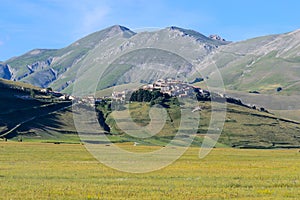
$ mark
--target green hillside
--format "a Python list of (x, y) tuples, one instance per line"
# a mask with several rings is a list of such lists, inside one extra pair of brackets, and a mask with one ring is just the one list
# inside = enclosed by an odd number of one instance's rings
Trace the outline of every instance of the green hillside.
[[(272, 114), (229, 103), (227, 107), (226, 117), (223, 131), (216, 146), (224, 146), (242, 148), (300, 148), (300, 123), (295, 121), (290, 120), (283, 118), (279, 118)], [(108, 111), (106, 106), (101, 105), (97, 107), (103, 112), (106, 117), (106, 122), (110, 127), (110, 132), (114, 141), (125, 142), (134, 141), (146, 145), (166, 145), (173, 139), (179, 128), (181, 117), (181, 107), (177, 104), (175, 99), (171, 99), (164, 103), (167, 111), (166, 122), (161, 130), (154, 136), (147, 138), (136, 138), (131, 135), (141, 136), (150, 133), (143, 133), (143, 129), (130, 125), (131, 120), (126, 113), (125, 108), (129, 109), (133, 122), (142, 127), (147, 126), (151, 122), (149, 129), (159, 126), (160, 121), (151, 121), (149, 116), (150, 104), (141, 102), (134, 102), (123, 106), (123, 109), (113, 109), (113, 111)], [(180, 130), (186, 132), (188, 137), (195, 137), (192, 145), (201, 146), (204, 137), (208, 130), (209, 123), (211, 119), (211, 106), (210, 102), (199, 102), (199, 105), (182, 105), (185, 107), (194, 107), (198, 106), (202, 108), (201, 111), (197, 111), (196, 115), (199, 114), (200, 118), (198, 129), (196, 131), (189, 126), (180, 128)]]

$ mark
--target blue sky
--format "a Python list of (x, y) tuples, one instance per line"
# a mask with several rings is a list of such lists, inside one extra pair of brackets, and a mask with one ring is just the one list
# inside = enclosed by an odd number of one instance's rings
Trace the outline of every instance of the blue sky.
[(115, 24), (123, 25), (133, 30), (135, 29), (151, 27), (162, 28), (173, 25), (185, 28), (193, 29), (207, 35), (214, 34), (218, 34), (227, 39), (233, 41), (238, 41), (257, 36), (269, 34), (288, 32), (300, 28), (300, 1), (294, 0), (275, 0), (269, 1), (253, 0), (249, 1), (245, 0), (215, 0), (213, 1), (193, 0), (188, 1), (166, 0), (67, 0), (1, 0), (0, 13), (0, 60), (3, 61), (11, 57), (20, 55), (34, 48), (61, 48), (88, 34)]

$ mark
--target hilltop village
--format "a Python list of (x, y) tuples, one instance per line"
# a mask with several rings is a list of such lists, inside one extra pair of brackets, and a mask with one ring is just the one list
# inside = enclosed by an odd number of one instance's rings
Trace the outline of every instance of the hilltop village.
[(126, 89), (122, 91), (116, 91), (112, 92), (111, 96), (97, 97), (93, 96), (77, 97), (52, 90), (51, 88), (39, 89), (29, 89), (27, 88), (14, 86), (14, 88), (27, 93), (30, 93), (30, 95), (17, 95), (18, 98), (26, 99), (35, 98), (42, 99), (48, 101), (70, 101), (74, 103), (84, 104), (94, 106), (98, 104), (103, 101), (113, 101), (122, 102), (131, 101), (131, 95), (138, 91), (159, 92), (163, 96), (175, 97), (180, 98), (195, 98), (199, 101), (213, 101), (226, 102), (235, 104), (253, 109), (256, 109), (265, 112), (269, 112), (263, 108), (256, 107), (255, 105), (248, 105), (244, 104), (241, 100), (221, 94), (217, 93), (213, 93), (207, 90), (204, 90), (199, 87), (195, 86), (183, 81), (170, 78), (165, 79), (160, 79), (150, 84), (148, 84), (134, 90), (130, 90)]
[(213, 101), (225, 103), (226, 102), (246, 107), (252, 109), (258, 110), (264, 112), (268, 112), (264, 107), (258, 107), (254, 105), (249, 105), (245, 104), (239, 99), (222, 94), (208, 91), (209, 90), (204, 90), (199, 87), (191, 85), (189, 83), (182, 81), (169, 78), (167, 79), (160, 79), (150, 84), (145, 85), (133, 91), (126, 89), (122, 91), (118, 92), (117, 91), (113, 92), (111, 97), (108, 97), (113, 101), (122, 102), (131, 101), (134, 92), (141, 91), (147, 91), (151, 92), (155, 91), (159, 91), (162, 95), (166, 95), (170, 97), (185, 98), (195, 98), (199, 101)]
[[(155, 91), (153, 90), (159, 91), (163, 94), (166, 94), (172, 97), (178, 97), (180, 98), (191, 97), (195, 95), (195, 92), (199, 93), (199, 94), (208, 96), (210, 95), (209, 91), (203, 90), (197, 86), (193, 86), (187, 83), (182, 81), (169, 78), (167, 79), (160, 79), (151, 84), (144, 85), (141, 89), (149, 91)], [(120, 92), (113, 92), (112, 95), (112, 100), (119, 101), (125, 101), (127, 96), (133, 92), (130, 90), (124, 90)]]

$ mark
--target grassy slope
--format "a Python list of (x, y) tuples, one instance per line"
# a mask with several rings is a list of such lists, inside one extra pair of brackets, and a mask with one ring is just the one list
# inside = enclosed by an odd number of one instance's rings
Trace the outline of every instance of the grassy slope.
[[(285, 95), (287, 94), (280, 92), (275, 93), (277, 94), (257, 94), (249, 93), (249, 91), (242, 91), (232, 90), (226, 89), (226, 94), (229, 96), (241, 99), (243, 103), (251, 105), (255, 105), (257, 107), (263, 107), (265, 108), (279, 117), (286, 118), (297, 121), (300, 121), (300, 118), (298, 113), (300, 109), (299, 100), (300, 102), (300, 96), (298, 95)], [(207, 86), (205, 82), (200, 82), (193, 85), (197, 86), (207, 89)], [(216, 91), (223, 91), (217, 88), (210, 88)]]
[(12, 81), (0, 78), (0, 86), (15, 87), (22, 87), (32, 89), (40, 89), (39, 87), (33, 86), (33, 85), (21, 82)]
[[(117, 171), (100, 164), (86, 150), (83, 145), (78, 145), (26, 143), (0, 143), (1, 152), (0, 157), (0, 185), (1, 199), (122, 199), (240, 199), (260, 200), (265, 199), (297, 199), (300, 195), (300, 184), (299, 179), (300, 169), (299, 154), (297, 150), (249, 150), (227, 149), (214, 149), (206, 158), (199, 160), (198, 155), (199, 148), (191, 148), (179, 159), (169, 166), (158, 171), (142, 174), (130, 174)], [(158, 149), (160, 147), (135, 147), (131, 144), (119, 147), (141, 152)]]
[[(30, 89), (39, 89), (36, 87), (23, 83), (8, 81), (1, 81), (0, 90), (0, 135), (10, 138), (22, 135), (23, 139), (28, 138), (31, 140), (38, 139), (39, 141), (44, 140), (59, 140), (68, 141), (70, 140), (79, 142), (79, 140), (76, 134), (76, 131), (72, 122), (72, 114), (70, 109), (63, 109), (66, 107), (71, 106), (70, 102), (54, 102), (50, 99), (45, 100), (37, 98), (30, 98)], [(15, 88), (20, 88), (22, 87), (29, 89), (29, 90), (23, 91)], [(20, 125), (15, 131), (9, 132), (11, 130)], [(61, 133), (69, 133), (66, 135)]]
[(268, 94), (276, 94), (276, 88), (281, 87), (284, 89), (280, 92), (285, 95), (299, 94), (299, 79), (300, 75), (299, 66), (299, 57), (298, 53), (300, 48), (299, 42), (300, 31), (286, 34), (265, 36), (233, 43), (220, 47), (215, 53), (208, 57), (204, 62), (200, 63), (202, 73), (210, 77), (209, 83), (214, 86), (216, 75), (213, 71), (216, 67), (220, 70), (225, 85), (227, 89), (247, 92), (253, 90)]
[[(300, 127), (299, 123), (294, 123), (277, 117), (271, 114), (266, 113), (231, 104), (228, 104), (225, 123), (223, 131), (219, 141), (218, 145), (224, 144), (228, 146), (240, 147), (259, 148), (288, 147), (295, 147), (300, 146)], [(167, 109), (168, 115), (166, 122), (162, 130), (156, 135), (148, 139), (141, 139), (133, 138), (125, 133), (116, 125), (115, 121), (118, 120), (121, 126), (129, 120), (124, 111), (113, 111), (113, 113), (108, 116), (107, 122), (112, 128), (112, 133), (119, 135), (121, 132), (121, 136), (115, 136), (124, 141), (136, 141), (143, 144), (165, 145), (172, 140), (178, 129), (180, 122), (180, 112), (179, 107), (169, 103), (170, 108)], [(211, 115), (210, 104), (211, 103), (205, 102), (198, 104), (204, 108), (200, 113), (200, 124), (193, 145), (201, 146), (204, 134), (206, 134)], [(149, 109), (149, 105), (144, 103), (132, 103), (130, 106), (130, 111), (133, 121), (142, 126), (147, 125), (150, 121), (148, 113)], [(136, 134), (140, 134), (139, 130), (130, 129), (131, 127), (127, 125), (127, 131), (136, 132)], [(192, 131), (190, 127), (184, 127), (185, 131)]]
[(80, 141), (75, 127), (73, 121), (73, 116), (71, 108), (69, 108), (61, 111), (49, 114), (39, 118), (31, 122), (26, 124), (19, 130), (19, 134), (22, 134), (23, 140), (26, 141), (49, 142), (72, 143), (79, 143)]

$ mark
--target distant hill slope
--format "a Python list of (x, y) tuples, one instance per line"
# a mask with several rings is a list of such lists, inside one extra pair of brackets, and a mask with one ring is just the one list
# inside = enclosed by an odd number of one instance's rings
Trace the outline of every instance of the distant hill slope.
[(208, 56), (204, 61), (200, 63), (205, 74), (210, 78), (209, 82), (213, 85), (215, 78), (215, 71), (211, 70), (212, 65), (217, 66), (221, 73), (226, 87), (231, 90), (237, 90), (246, 92), (251, 91), (256, 91), (261, 93), (274, 94), (280, 94), (284, 95), (289, 94), (300, 94), (300, 29), (292, 32), (284, 34), (264, 36), (243, 41), (229, 44), (225, 46), (221, 46), (214, 54)]

